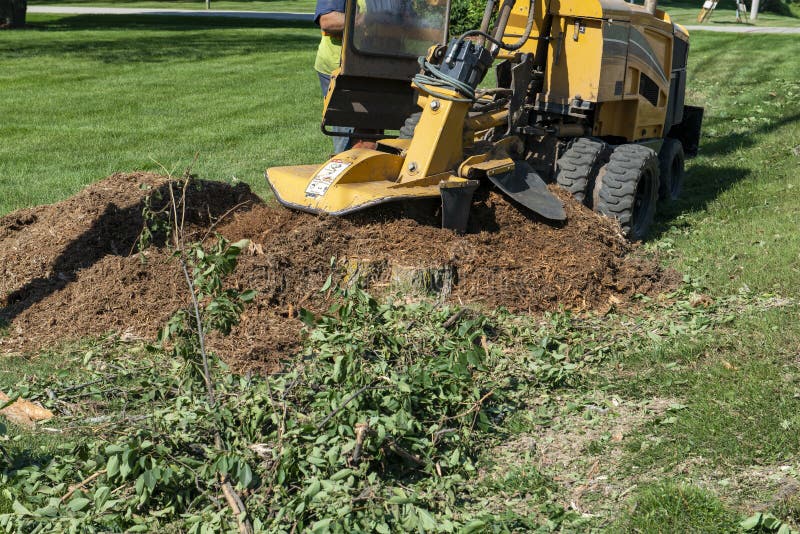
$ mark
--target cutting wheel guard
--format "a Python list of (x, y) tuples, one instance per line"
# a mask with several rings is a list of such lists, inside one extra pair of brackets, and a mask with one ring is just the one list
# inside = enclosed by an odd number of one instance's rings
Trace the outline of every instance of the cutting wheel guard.
[(490, 181), (496, 186), (507, 196), (537, 214), (551, 221), (566, 221), (566, 214), (562, 202), (550, 192), (542, 178), (526, 162), (515, 162), (514, 170), (489, 176)]

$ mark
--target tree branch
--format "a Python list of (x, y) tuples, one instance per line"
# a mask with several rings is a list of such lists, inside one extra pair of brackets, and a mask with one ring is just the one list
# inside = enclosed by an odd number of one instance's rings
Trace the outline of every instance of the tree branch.
[(68, 492), (61, 498), (60, 502), (63, 503), (67, 501), (74, 493), (76, 491), (97, 478), (102, 475), (106, 473), (106, 469), (103, 469), (96, 472), (77, 484), (71, 486)]

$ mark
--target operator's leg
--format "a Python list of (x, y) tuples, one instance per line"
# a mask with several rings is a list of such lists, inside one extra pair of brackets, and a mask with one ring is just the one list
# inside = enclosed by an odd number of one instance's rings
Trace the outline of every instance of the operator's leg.
[[(337, 154), (351, 148), (354, 143), (352, 139), (346, 136), (333, 136), (332, 139), (333, 142), (334, 154)], [(331, 79), (332, 78), (328, 75), (318, 72), (320, 83), (323, 99), (324, 99), (327, 94)], [(353, 129), (348, 127), (344, 127), (330, 126), (329, 128), (331, 131), (343, 133), (352, 133)]]

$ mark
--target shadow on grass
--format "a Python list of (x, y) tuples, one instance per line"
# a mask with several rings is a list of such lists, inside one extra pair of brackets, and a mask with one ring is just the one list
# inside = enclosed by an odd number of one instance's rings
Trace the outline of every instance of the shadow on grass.
[[(659, 203), (655, 224), (649, 234), (648, 240), (658, 239), (673, 225), (678, 216), (685, 213), (703, 211), (720, 195), (737, 183), (749, 177), (751, 172), (748, 168), (728, 166), (723, 167), (706, 164), (689, 165), (685, 178), (683, 191), (679, 200), (674, 202), (663, 202)], [(716, 158), (728, 155), (737, 151), (754, 147), (758, 141), (758, 137), (775, 131), (782, 127), (800, 121), (800, 113), (795, 113), (744, 132), (736, 132), (701, 143), (700, 151), (702, 155)]]
[[(307, 24), (283, 21), (253, 21), (236, 19), (192, 20), (183, 17), (75, 16), (39, 25), (32, 31), (53, 34), (55, 38), (40, 39), (34, 50), (19, 42), (0, 43), (0, 56), (7, 59), (49, 56), (67, 60), (71, 57), (111, 64), (138, 63), (153, 63), (173, 61), (195, 61), (268, 52), (285, 56), (290, 66), (292, 54), (305, 50), (311, 51), (318, 45), (319, 37)], [(273, 31), (268, 33), (227, 31), (248, 28), (259, 28)], [(78, 33), (84, 31), (97, 31), (98, 35)], [(182, 32), (179, 34), (170, 34), (165, 32)]]
[(721, 194), (750, 175), (750, 169), (729, 166), (725, 167), (717, 167), (709, 165), (693, 165), (688, 171), (685, 178), (683, 191), (679, 200), (671, 202), (659, 202), (655, 223), (649, 233), (647, 240), (657, 240), (674, 225), (677, 218), (682, 214), (703, 211)]
[[(152, 31), (189, 31), (223, 29), (245, 29), (252, 28), (275, 29), (317, 29), (313, 22), (302, 22), (286, 20), (272, 20), (225, 17), (206, 17), (158, 14), (160, 15), (84, 15), (62, 16), (49, 21), (33, 23), (29, 26), (34, 30), (57, 31), (95, 30), (101, 31), (118, 30), (126, 31), (131, 30)], [(169, 8), (165, 8), (164, 12), (169, 12)]]
[[(703, 142), (700, 149), (702, 154), (715, 157), (727, 155), (741, 149), (754, 147), (758, 141), (757, 137), (766, 134), (772, 133), (780, 128), (800, 121), (800, 111), (766, 123), (754, 128), (746, 132), (733, 132), (727, 135), (708, 141)], [(714, 121), (710, 126), (715, 126), (718, 121)]]

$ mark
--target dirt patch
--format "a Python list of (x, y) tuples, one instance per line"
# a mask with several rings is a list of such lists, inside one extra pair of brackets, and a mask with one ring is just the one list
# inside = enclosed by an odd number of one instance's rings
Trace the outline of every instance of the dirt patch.
[[(300, 306), (320, 311), (327, 307), (326, 296), (318, 291), (332, 271), (331, 258), (336, 258), (335, 274), (349, 263), (372, 265), (371, 283), (385, 287), (395, 267), (447, 267), (454, 275), (448, 298), (455, 302), (503, 306), (518, 312), (538, 312), (551, 309), (596, 310), (624, 301), (635, 293), (654, 294), (674, 285), (677, 274), (663, 271), (654, 263), (629, 256), (632, 247), (619, 234), (618, 225), (565, 198), (568, 220), (561, 228), (545, 224), (487, 189), (478, 192), (467, 235), (459, 236), (437, 227), (435, 205), (392, 205), (343, 218), (313, 216), (262, 203), (246, 186), (197, 181), (188, 193), (186, 227), (193, 240), (217, 232), (231, 240), (250, 238), (253, 244), (230, 280), (236, 287), (257, 289), (259, 294), (230, 338), (213, 340), (212, 346), (240, 368), (275, 369), (279, 358), (289, 357), (298, 346), (301, 324), (295, 317)], [(21, 210), (0, 218), (0, 316), (8, 333), (0, 338), (0, 351), (32, 351), (61, 340), (113, 331), (151, 339), (173, 311), (187, 302), (178, 267), (164, 246), (153, 246), (143, 255), (136, 254), (136, 244), (143, 225), (142, 212), (146, 195), (156, 190), (164, 200), (169, 197), (164, 177), (142, 174), (116, 174), (57, 204)]]

